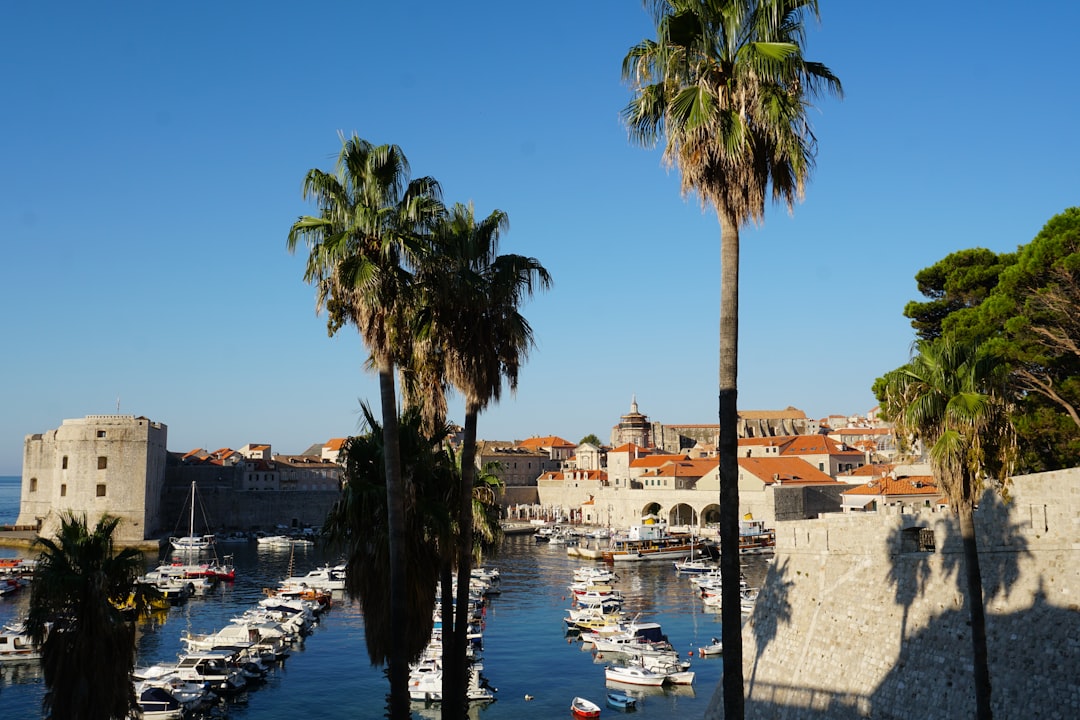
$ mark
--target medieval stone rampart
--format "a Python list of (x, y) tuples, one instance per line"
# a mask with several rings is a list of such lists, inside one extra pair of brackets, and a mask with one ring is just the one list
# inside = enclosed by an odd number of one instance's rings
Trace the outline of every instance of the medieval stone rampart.
[[(820, 719), (849, 718), (947, 720), (974, 715), (971, 637), (966, 604), (964, 560), (955, 517), (951, 513), (924, 511), (836, 515), (816, 520), (777, 523), (777, 553), (743, 633), (746, 719)], [(1080, 468), (1014, 478), (1007, 503), (994, 494), (985, 494), (976, 514), (985, 602), (994, 716), (997, 720), (1080, 717), (1080, 681), (1075, 669), (1080, 656)], [(719, 687), (705, 717), (723, 717)]]

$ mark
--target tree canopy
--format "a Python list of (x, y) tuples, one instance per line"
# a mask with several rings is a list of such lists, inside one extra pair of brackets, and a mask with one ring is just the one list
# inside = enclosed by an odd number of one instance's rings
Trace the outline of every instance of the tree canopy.
[[(928, 301), (910, 301), (903, 311), (922, 340), (944, 338), (963, 343), (984, 343), (1009, 369), (1008, 382), (1020, 392), (1013, 419), (1020, 441), (1019, 470), (1033, 472), (1080, 464), (1080, 261), (1080, 206), (1055, 215), (1029, 243), (1019, 246), (1016, 252), (996, 254), (982, 247), (954, 252), (915, 275), (919, 290)], [(883, 400), (884, 377), (873, 385), (879, 400)]]

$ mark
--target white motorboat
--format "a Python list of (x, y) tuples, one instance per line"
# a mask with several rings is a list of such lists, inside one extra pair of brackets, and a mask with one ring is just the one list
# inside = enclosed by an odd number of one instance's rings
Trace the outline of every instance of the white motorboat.
[(618, 575), (607, 568), (603, 568), (588, 566), (582, 566), (575, 570), (573, 576), (575, 582), (594, 584), (610, 584), (618, 580)]
[(174, 720), (182, 717), (185, 712), (184, 706), (170, 691), (163, 687), (155, 685), (148, 685), (136, 690), (136, 702), (138, 710), (138, 716), (144, 720)]
[(665, 682), (667, 676), (646, 669), (642, 667), (629, 665), (613, 665), (605, 667), (605, 680), (633, 685), (662, 686)]
[(165, 689), (171, 696), (177, 700), (185, 711), (194, 712), (210, 704), (217, 697), (210, 693), (205, 683), (183, 681), (174, 671), (170, 670), (165, 673), (151, 678), (137, 679), (134, 684), (135, 692), (139, 695), (146, 689), (150, 687), (159, 687)]
[[(430, 702), (441, 702), (443, 673), (438, 661), (429, 659), (413, 667), (409, 676), (409, 686), (410, 698), (415, 701)], [(493, 692), (486, 685), (481, 675), (482, 667), (479, 663), (474, 663), (470, 668), (470, 672), (466, 696), (468, 701), (478, 703), (489, 702), (495, 699)]]
[(242, 670), (232, 663), (232, 653), (225, 651), (208, 651), (182, 655), (175, 666), (176, 673), (181, 679), (191, 682), (206, 682), (214, 693), (227, 695), (239, 692), (247, 686), (247, 681)]
[(684, 670), (680, 671), (675, 671), (664, 674), (666, 684), (667, 683), (678, 685), (690, 685), (694, 682), (695, 672), (690, 670)]
[(257, 538), (257, 543), (260, 548), (288, 548), (292, 546), (291, 539), (286, 535), (269, 535)]
[(0, 661), (27, 661), (41, 659), (40, 649), (32, 643), (31, 639), (27, 634), (23, 622), (15, 622), (4, 625), (0, 630)]
[(714, 637), (709, 645), (700, 646), (698, 650), (700, 655), (704, 657), (720, 655), (723, 653), (723, 644), (719, 639)]
[(286, 578), (282, 583), (283, 586), (296, 586), (305, 585), (309, 587), (330, 590), (345, 590), (345, 565), (330, 566), (326, 565), (312, 570), (305, 575)]

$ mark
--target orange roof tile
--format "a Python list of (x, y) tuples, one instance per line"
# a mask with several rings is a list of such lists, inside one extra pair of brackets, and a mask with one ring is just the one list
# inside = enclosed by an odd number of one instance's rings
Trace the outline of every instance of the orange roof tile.
[(670, 462), (674, 462), (688, 459), (685, 454), (681, 454), (677, 455), (673, 454), (659, 455), (660, 454), (641, 457), (635, 459), (630, 462), (630, 467), (637, 468), (655, 468)]
[(332, 452), (336, 451), (340, 451), (345, 442), (346, 442), (347, 438), (330, 438), (323, 447), (328, 450)]
[(779, 481), (784, 484), (839, 484), (836, 480), (804, 460), (796, 457), (775, 457), (759, 458), (737, 458), (740, 468), (761, 480), (768, 486)]
[(654, 470), (646, 472), (643, 476), (654, 477), (688, 477), (699, 478), (710, 472), (718, 466), (719, 462), (718, 458), (705, 458), (701, 459), (687, 459), (678, 461), (668, 462)]
[(625, 443), (625, 444), (611, 450), (609, 450), (609, 454), (616, 453), (636, 453), (640, 455), (650, 454), (652, 452), (650, 449), (631, 443)]
[(937, 496), (941, 494), (941, 490), (934, 483), (932, 477), (907, 477), (899, 479), (886, 477), (881, 479), (875, 480), (843, 492), (842, 495), (861, 495), (890, 497), (891, 496), (908, 496), (912, 495), (927, 496)]
[(557, 436), (547, 436), (545, 437), (532, 437), (517, 443), (518, 447), (534, 448), (560, 447), (558, 448), (575, 447), (577, 445)]
[(863, 456), (863, 452), (856, 450), (847, 450), (841, 449), (840, 444), (826, 435), (801, 435), (791, 437), (789, 441), (781, 451), (781, 455), (807, 455), (811, 454), (818, 455), (824, 454), (833, 455), (852, 455)]

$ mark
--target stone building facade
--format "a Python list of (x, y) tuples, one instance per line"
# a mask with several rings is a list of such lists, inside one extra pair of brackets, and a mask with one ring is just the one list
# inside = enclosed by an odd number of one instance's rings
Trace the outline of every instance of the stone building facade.
[[(872, 513), (831, 515), (818, 519), (776, 523), (776, 553), (753, 611), (743, 628), (746, 719), (817, 720), (853, 718), (943, 720), (974, 715), (971, 643), (962, 548), (955, 516), (947, 511), (902, 512), (898, 507)], [(1080, 468), (1012, 478), (1007, 503), (991, 492), (983, 496), (976, 514), (985, 607), (993, 709), (995, 718), (1070, 718), (1080, 716), (1080, 684), (1074, 671), (1080, 650)], [(711, 720), (723, 717), (719, 687), (705, 716)]]
[(196, 510), (199, 533), (226, 530), (272, 529), (279, 525), (298, 527), (320, 526), (339, 495), (340, 465), (317, 456), (271, 456), (270, 445), (248, 445), (242, 453), (226, 449), (209, 453), (198, 450), (183, 454), (167, 452), (167, 426), (143, 417), (124, 415), (94, 415), (79, 419), (65, 419), (59, 428), (25, 438), (19, 515), (15, 525), (35, 528), (41, 535), (54, 535), (65, 511), (85, 516), (92, 525), (104, 513), (121, 519), (114, 536), (121, 545), (141, 545), (188, 532), (192, 483), (196, 483), (199, 506)]
[(104, 512), (121, 519), (114, 536), (120, 543), (136, 543), (153, 538), (162, 524), (161, 498), (166, 462), (167, 426), (147, 418), (128, 415), (92, 415), (79, 419), (65, 419), (58, 429), (25, 437), (19, 516), (16, 525), (36, 527), (41, 534), (51, 535), (58, 529), (61, 517), (66, 511), (85, 516), (92, 525)]

